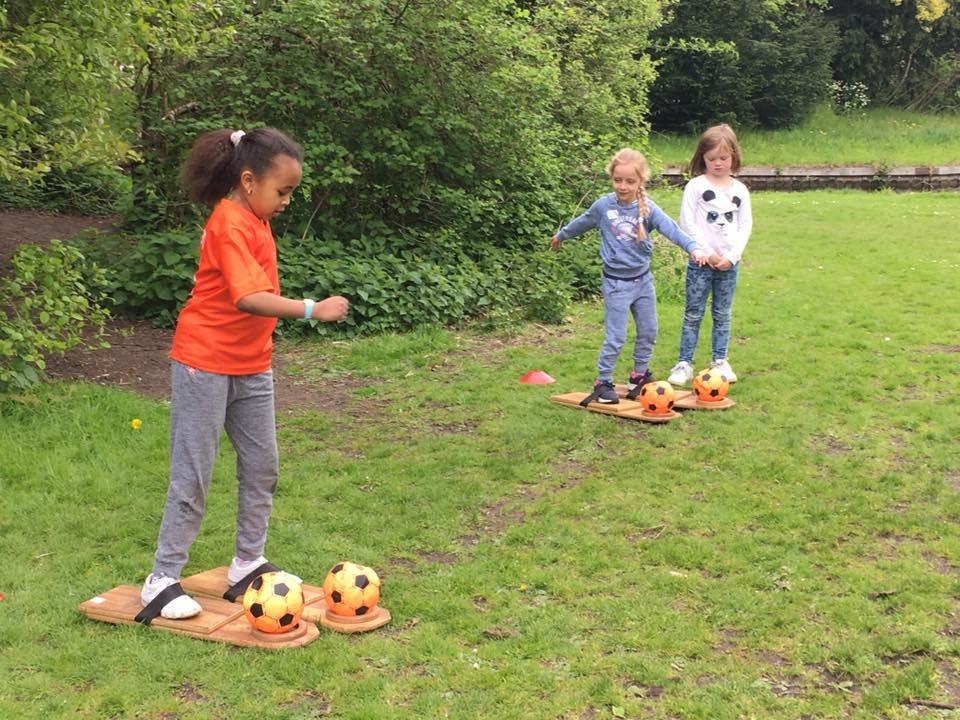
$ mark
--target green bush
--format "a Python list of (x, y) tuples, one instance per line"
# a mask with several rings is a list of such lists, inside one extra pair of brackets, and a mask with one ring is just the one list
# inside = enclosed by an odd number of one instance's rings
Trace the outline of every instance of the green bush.
[(198, 259), (199, 233), (195, 231), (171, 231), (138, 236), (96, 236), (85, 245), (85, 252), (106, 269), (105, 292), (118, 312), (135, 317), (153, 318), (159, 325), (172, 326), (180, 309), (186, 301), (192, 288)]
[(0, 391), (21, 390), (37, 382), (45, 366), (45, 357), (54, 352), (61, 352), (85, 342), (84, 330), (92, 330), (91, 342), (97, 342), (101, 337), (108, 314), (101, 304), (104, 298), (105, 278), (102, 270), (86, 260), (78, 248), (53, 240), (48, 246), (23, 245), (12, 258), (12, 276), (0, 278), (0, 294), (4, 299), (4, 307), (0, 309)]
[(725, 122), (738, 126), (786, 127), (801, 122), (826, 95), (831, 77), (830, 63), (837, 41), (836, 27), (826, 22), (820, 9), (814, 5), (786, 6), (758, 1), (715, 0), (709, 3), (682, 0), (672, 6), (672, 18), (655, 32), (652, 55), (660, 62), (657, 78), (650, 91), (651, 120), (655, 129), (697, 133), (712, 123)]
[(27, 208), (95, 215), (112, 215), (127, 211), (130, 200), (130, 179), (119, 170), (94, 166), (65, 169), (54, 168), (36, 180), (11, 183), (0, 183), (0, 207)]
[[(531, 257), (521, 252), (489, 254), (476, 260), (464, 253), (432, 257), (412, 249), (396, 252), (365, 252), (347, 255), (336, 242), (282, 240), (279, 245), (283, 291), (289, 295), (321, 298), (339, 293), (350, 300), (351, 310), (346, 322), (337, 325), (313, 323), (313, 331), (324, 335), (370, 333), (404, 330), (424, 325), (450, 325), (471, 318), (497, 318), (496, 324), (508, 324), (521, 319), (554, 323), (561, 322), (571, 298), (568, 273), (548, 256)], [(287, 330), (302, 330), (306, 327), (301, 323), (287, 323)]]
[(960, 4), (953, 2), (891, 2), (887, 0), (837, 0), (829, 5), (826, 16), (839, 30), (840, 41), (833, 63), (833, 77), (844, 86), (865, 85), (865, 94), (874, 103), (930, 112), (960, 110)]

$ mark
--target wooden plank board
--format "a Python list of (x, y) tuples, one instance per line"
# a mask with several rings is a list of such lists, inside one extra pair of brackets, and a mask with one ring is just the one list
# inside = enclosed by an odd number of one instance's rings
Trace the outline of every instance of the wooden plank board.
[(623, 399), (618, 404), (610, 404), (594, 402), (584, 408), (579, 403), (589, 395), (584, 392), (573, 392), (554, 396), (550, 398), (552, 402), (567, 406), (630, 419), (653, 423), (664, 423), (679, 417), (679, 413), (673, 411), (665, 414), (653, 414), (645, 411), (641, 403)]
[[(146, 628), (210, 641), (221, 642), (239, 646), (278, 649), (303, 646), (315, 640), (320, 634), (315, 624), (302, 619), (294, 630), (286, 633), (270, 634), (257, 631), (247, 621), (240, 606), (222, 599), (201, 597), (196, 599), (202, 608), (201, 613), (191, 618), (173, 620), (157, 617)], [(141, 611), (140, 586), (123, 585), (100, 594), (80, 604), (78, 609), (91, 619), (115, 624), (140, 625), (133, 619)]]
[[(689, 390), (674, 388), (674, 393), (675, 399), (673, 408), (676, 410), (695, 409), (714, 410), (720, 410), (732, 407), (736, 404), (729, 396), (720, 401), (712, 402), (708, 402), (700, 401), (693, 390)], [(628, 390), (627, 385), (616, 385), (615, 389), (621, 398), (626, 397)]]

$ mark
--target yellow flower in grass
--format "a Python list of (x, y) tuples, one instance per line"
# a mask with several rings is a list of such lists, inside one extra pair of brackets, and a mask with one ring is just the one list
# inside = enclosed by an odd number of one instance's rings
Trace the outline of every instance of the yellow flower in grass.
[(139, 430), (142, 425), (142, 421), (138, 418), (134, 418), (130, 423), (131, 428), (134, 430)]

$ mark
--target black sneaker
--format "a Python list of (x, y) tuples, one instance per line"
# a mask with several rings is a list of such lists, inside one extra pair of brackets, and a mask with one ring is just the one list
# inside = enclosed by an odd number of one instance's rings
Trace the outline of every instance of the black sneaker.
[(620, 398), (616, 391), (612, 382), (608, 381), (596, 380), (593, 391), (596, 396), (596, 401), (601, 403), (610, 404), (615, 404), (619, 402)]
[(627, 386), (629, 390), (633, 390), (639, 388), (648, 383), (654, 381), (654, 376), (648, 368), (642, 375), (631, 370), (629, 377)]

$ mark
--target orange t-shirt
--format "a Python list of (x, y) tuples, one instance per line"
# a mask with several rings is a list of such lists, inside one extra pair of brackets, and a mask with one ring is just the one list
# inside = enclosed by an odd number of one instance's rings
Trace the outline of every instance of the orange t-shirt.
[(235, 304), (243, 297), (263, 290), (279, 294), (276, 245), (268, 222), (229, 199), (223, 199), (216, 205), (205, 226), (200, 244), (199, 262), (192, 292), (178, 319), (170, 357), (186, 365), (209, 372), (228, 375), (243, 375), (264, 372), (271, 367), (272, 335), (278, 319), (254, 315), (238, 310)]

